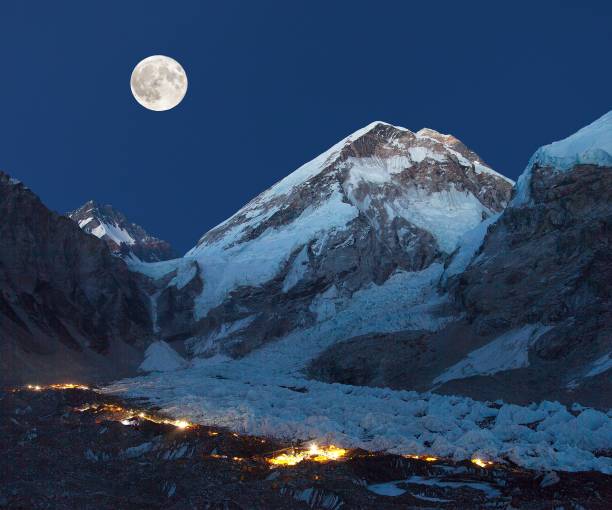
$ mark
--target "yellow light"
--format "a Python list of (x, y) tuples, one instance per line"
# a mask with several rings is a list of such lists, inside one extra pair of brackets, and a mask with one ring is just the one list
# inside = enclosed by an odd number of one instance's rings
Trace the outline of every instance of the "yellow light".
[(494, 463), (490, 461), (486, 461), (479, 458), (474, 458), (470, 461), (474, 464), (482, 468), (485, 468), (493, 464)]
[(90, 388), (84, 385), (72, 383), (63, 383), (61, 384), (52, 384), (47, 386), (35, 385), (27, 384), (26, 388), (30, 390), (36, 391), (49, 390), (47, 389), (58, 390), (74, 389), (85, 390), (89, 390)]
[(427, 462), (435, 462), (439, 460), (439, 458), (434, 456), (422, 456), (414, 454), (406, 454), (402, 457), (418, 460), (423, 460)]
[(295, 450), (290, 453), (283, 453), (266, 461), (275, 466), (293, 466), (305, 460), (320, 462), (337, 461), (346, 455), (347, 450), (332, 445), (325, 447), (320, 447), (315, 444), (311, 444), (307, 450), (295, 451)]
[(278, 466), (293, 466), (303, 461), (305, 457), (305, 453), (303, 452), (301, 453), (281, 454), (275, 457), (267, 460), (270, 464)]
[(54, 384), (50, 385), (51, 390), (52, 389), (60, 390), (71, 389), (87, 390), (91, 389), (88, 386), (79, 384), (71, 383), (65, 383), (63, 384)]

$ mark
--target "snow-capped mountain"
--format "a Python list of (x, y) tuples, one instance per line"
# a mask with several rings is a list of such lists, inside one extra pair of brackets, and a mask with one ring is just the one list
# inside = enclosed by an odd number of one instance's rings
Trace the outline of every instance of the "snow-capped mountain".
[(104, 240), (108, 245), (113, 253), (120, 255), (125, 258), (135, 257), (142, 261), (153, 262), (171, 259), (175, 256), (169, 243), (150, 235), (139, 225), (129, 222), (124, 214), (116, 210), (110, 205), (101, 205), (92, 200), (67, 215), (77, 223), (82, 230)]
[[(374, 451), (415, 452), (444, 457), (505, 459), (521, 466), (545, 470), (597, 470), (611, 474), (612, 417), (608, 411), (612, 393), (612, 257), (612, 174), (605, 146), (589, 136), (585, 142), (594, 159), (568, 148), (562, 157), (574, 164), (556, 166), (545, 147), (537, 152), (521, 178), (515, 203), (501, 212), (510, 184), (488, 171), (476, 172), (476, 164), (461, 165), (444, 142), (429, 148), (428, 157), (418, 162), (408, 156), (424, 136), (378, 123), (350, 137), (263, 194), (205, 236), (185, 260), (198, 263), (204, 282), (197, 298), (200, 331), (191, 343), (194, 353), (227, 352), (234, 355), (192, 359), (187, 368), (175, 370), (173, 362), (145, 376), (116, 383), (110, 391), (151, 398), (159, 406), (205, 424), (220, 424), (242, 432), (347, 445)], [(178, 289), (195, 271), (172, 264), (172, 287)], [(491, 200), (468, 187), (475, 175), (491, 179), (481, 183)], [(601, 134), (601, 119), (587, 130)], [(597, 140), (612, 140), (612, 129)], [(573, 402), (604, 408), (603, 413)], [(428, 133), (427, 140), (449, 139)]]
[[(163, 410), (203, 423), (221, 425), (243, 432), (305, 440), (313, 439), (369, 449), (450, 457), (504, 459), (536, 469), (612, 470), (607, 450), (612, 436), (611, 415), (577, 405), (569, 407), (542, 399), (610, 408), (612, 389), (612, 257), (612, 166), (610, 162), (611, 112), (571, 137), (538, 150), (522, 175), (509, 206), (512, 182), (487, 167), (480, 158), (451, 136), (428, 130), (415, 132), (377, 122), (349, 136), (260, 195), (209, 233), (184, 258), (155, 262), (112, 256), (104, 242), (80, 230), (72, 221), (49, 212), (27, 188), (0, 172), (0, 238), (12, 241), (0, 243), (0, 376), (26, 377), (111, 376), (137, 366), (147, 345), (142, 377), (120, 381), (105, 390), (152, 398)], [(90, 220), (91, 206), (76, 220), (120, 247), (134, 247), (138, 238), (117, 219)], [(189, 360), (161, 341), (186, 340)]]
[(230, 218), (204, 235), (186, 257), (198, 260), (205, 288), (195, 299), (195, 316), (199, 321), (199, 332), (190, 343), (195, 353), (210, 353), (220, 350), (240, 355), (271, 339), (281, 337), (298, 328), (308, 327), (333, 315), (336, 306), (346, 307), (356, 293), (374, 285), (395, 284), (407, 274), (425, 270), (435, 263), (439, 268), (454, 250), (463, 234), (502, 210), (509, 200), (513, 182), (492, 170), (475, 154), (454, 137), (427, 128), (417, 132), (380, 122), (374, 122), (344, 139), (255, 198)]

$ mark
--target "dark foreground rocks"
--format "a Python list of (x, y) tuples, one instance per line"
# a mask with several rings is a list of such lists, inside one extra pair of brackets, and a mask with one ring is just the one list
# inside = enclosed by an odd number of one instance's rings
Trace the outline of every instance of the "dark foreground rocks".
[(22, 390), (0, 392), (0, 507), (13, 508), (93, 509), (154, 508), (187, 509), (299, 509), (502, 508), (546, 509), (551, 508), (609, 509), (612, 501), (612, 477), (597, 473), (539, 473), (498, 465), (481, 468), (470, 462), (455, 463), (442, 460), (430, 461), (351, 450), (341, 461), (318, 462), (304, 461), (294, 466), (273, 467), (268, 461), (293, 446), (264, 438), (238, 435), (225, 430), (199, 426), (183, 428), (132, 401), (127, 402), (92, 391), (44, 389), (40, 391)]
[(112, 255), (105, 242), (84, 232), (73, 221), (49, 210), (31, 190), (6, 174), (0, 172), (0, 385), (21, 384), (31, 379), (50, 381), (64, 378), (105, 380), (122, 377), (133, 373), (142, 360), (142, 353), (150, 343), (152, 328), (148, 297), (141, 287), (141, 276), (129, 271), (124, 261)]

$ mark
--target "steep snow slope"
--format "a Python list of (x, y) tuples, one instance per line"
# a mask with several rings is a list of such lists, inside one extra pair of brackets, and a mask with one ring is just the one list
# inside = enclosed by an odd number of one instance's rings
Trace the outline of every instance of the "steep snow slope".
[(530, 199), (530, 186), (534, 168), (543, 167), (551, 168), (556, 172), (565, 172), (578, 165), (591, 165), (612, 168), (612, 110), (592, 123), (566, 138), (544, 146), (537, 150), (530, 160), (526, 169), (517, 182), (517, 190), (516, 195), (512, 202), (513, 207), (526, 204)]
[(203, 290), (196, 300), (196, 317), (200, 320), (201, 332), (193, 337), (191, 345), (195, 352), (212, 353), (221, 350), (241, 355), (275, 338), (280, 338), (295, 330), (310, 326), (322, 318), (315, 310), (319, 301), (346, 303), (354, 293), (372, 284), (382, 285), (397, 271), (421, 271), (436, 262), (442, 262), (454, 251), (461, 236), (501, 210), (509, 199), (512, 182), (487, 167), (478, 156), (453, 137), (426, 128), (417, 133), (376, 121), (349, 136), (254, 199), (229, 219), (208, 232), (185, 257), (198, 261), (202, 272)]

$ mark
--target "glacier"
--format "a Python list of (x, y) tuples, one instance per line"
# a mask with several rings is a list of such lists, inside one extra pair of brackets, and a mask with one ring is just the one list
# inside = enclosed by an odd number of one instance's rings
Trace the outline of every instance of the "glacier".
[(530, 469), (575, 471), (596, 470), (612, 474), (612, 459), (594, 454), (612, 444), (612, 411), (606, 413), (581, 407), (578, 414), (555, 401), (521, 406), (500, 402), (482, 402), (463, 397), (320, 382), (306, 378), (303, 371), (310, 360), (347, 334), (354, 336), (372, 331), (395, 331), (403, 329), (439, 329), (455, 318), (441, 315), (439, 309), (447, 297), (436, 293), (434, 284), (444, 273), (443, 265), (433, 264), (421, 272), (398, 272), (382, 285), (373, 284), (355, 294), (352, 299), (331, 312), (325, 308), (336, 305), (319, 300), (324, 319), (311, 328), (293, 332), (281, 340), (268, 344), (239, 360), (220, 355), (205, 359), (193, 358), (185, 368), (117, 381), (102, 390), (106, 393), (145, 398), (164, 412), (200, 424), (226, 427), (236, 432), (300, 441), (315, 440), (319, 442), (401, 454), (426, 454), (458, 460), (474, 458), (512, 462)]
[[(595, 470), (612, 474), (612, 459), (593, 454), (612, 445), (612, 414), (584, 408), (577, 416), (559, 403), (546, 401), (528, 406), (482, 402), (463, 397), (326, 383), (306, 379), (295, 373), (283, 373), (282, 368), (247, 359), (237, 361), (217, 357), (209, 360), (199, 360), (187, 369), (119, 381), (106, 388), (104, 392), (147, 398), (164, 412), (206, 425), (223, 426), (237, 432), (300, 441), (314, 440), (318, 442), (400, 454), (425, 454), (461, 460), (475, 457), (502, 462), (510, 461), (529, 469), (574, 471)], [(488, 420), (493, 424), (489, 428), (481, 425)]]
[[(343, 229), (360, 214), (367, 214), (372, 201), (384, 197), (383, 219), (403, 218), (433, 235), (445, 256), (419, 272), (396, 270), (382, 283), (368, 283), (348, 296), (333, 284), (314, 296), (308, 307), (317, 321), (308, 327), (298, 328), (236, 360), (220, 354), (207, 358), (193, 358), (183, 367), (167, 372), (157, 372), (113, 383), (102, 391), (126, 396), (147, 398), (164, 412), (206, 425), (223, 426), (237, 432), (301, 441), (309, 440), (400, 454), (425, 454), (461, 460), (476, 457), (503, 462), (510, 461), (528, 469), (576, 471), (595, 470), (612, 475), (612, 459), (598, 454), (612, 445), (612, 413), (546, 401), (529, 405), (477, 401), (466, 397), (327, 383), (306, 378), (307, 364), (336, 342), (366, 334), (413, 330), (436, 331), (461, 317), (449, 315), (449, 297), (437, 289), (451, 277), (461, 274), (476, 257), (490, 226), (501, 218), (472, 195), (452, 187), (421, 194), (417, 188), (397, 197), (380, 193), (381, 189), (392, 186), (397, 174), (427, 159), (438, 163), (449, 157), (474, 173), (501, 176), (466, 152), (470, 159), (454, 149), (459, 142), (450, 136), (423, 129), (414, 136), (442, 143), (449, 154), (436, 153), (425, 147), (411, 147), (398, 157), (364, 157), (336, 160), (344, 147), (381, 123), (374, 123), (346, 138), (263, 193), (209, 233), (184, 257), (183, 282), (198, 265), (207, 289), (197, 298), (196, 315), (201, 318), (241, 284), (256, 287), (280, 275), (280, 269), (292, 262), (282, 281), (282, 292), (287, 293), (305, 276), (308, 258), (307, 244), (320, 245), (327, 234)], [(437, 383), (478, 374), (491, 374), (529, 365), (528, 348), (548, 329), (537, 322), (506, 332), (485, 346), (475, 350), (438, 377)], [(606, 163), (612, 114), (607, 114), (582, 135), (539, 149), (518, 182), (514, 205), (526, 204), (529, 175), (535, 164), (559, 164), (561, 169), (578, 161)], [(346, 179), (331, 179), (323, 201), (316, 206), (310, 204), (281, 228), (264, 223), (283, 211), (283, 198), (297, 189), (307, 189), (312, 179), (333, 164), (346, 172)], [(193, 346), (192, 354), (219, 352), (208, 348), (229, 332), (239, 332), (256, 318), (253, 314), (227, 322)], [(175, 262), (140, 268), (142, 272), (161, 275), (178, 268)], [(403, 144), (401, 134), (387, 141), (392, 148)], [(608, 366), (609, 357), (595, 362), (593, 370)], [(360, 185), (366, 187), (367, 193), (358, 194)]]

